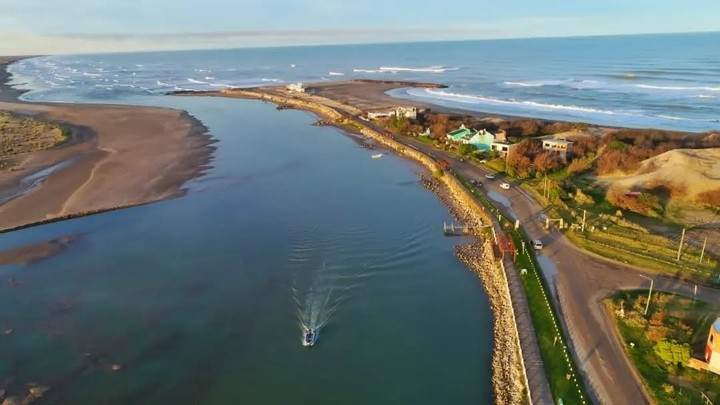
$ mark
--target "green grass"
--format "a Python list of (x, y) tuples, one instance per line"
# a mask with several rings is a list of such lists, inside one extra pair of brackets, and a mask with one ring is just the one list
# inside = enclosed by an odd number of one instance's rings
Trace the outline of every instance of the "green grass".
[[(671, 232), (677, 229), (677, 225), (666, 222), (662, 219), (651, 219), (627, 212), (623, 218), (615, 218), (616, 208), (610, 206), (604, 198), (604, 191), (592, 188), (593, 180), (588, 176), (580, 176), (572, 180), (574, 184), (594, 200), (594, 203), (580, 204), (564, 195), (554, 194), (555, 199), (549, 199), (542, 196), (544, 179), (534, 179), (524, 182), (521, 187), (532, 194), (536, 200), (546, 207), (548, 216), (552, 218), (562, 218), (565, 222), (579, 226), (582, 222), (583, 209), (587, 211), (585, 232), (580, 234), (579, 230), (561, 230), (576, 245), (595, 254), (617, 261), (646, 269), (657, 273), (678, 277), (702, 284), (720, 284), (720, 263), (712, 252), (705, 252), (703, 263), (700, 262), (701, 249), (688, 244), (684, 244), (680, 261), (676, 261), (678, 242), (662, 235), (651, 233), (645, 228), (650, 225), (662, 225)], [(561, 181), (566, 179), (566, 173), (562, 171), (547, 177), (553, 180)]]
[[(625, 350), (641, 376), (644, 384), (657, 404), (703, 404), (701, 391), (717, 404), (720, 399), (720, 376), (706, 371), (699, 371), (687, 367), (687, 361), (679, 364), (668, 364), (656, 353), (655, 346), (662, 340), (670, 340), (689, 346), (695, 356), (699, 357), (706, 341), (710, 325), (720, 313), (720, 308), (706, 303), (671, 294), (659, 293), (654, 294), (650, 304), (648, 316), (643, 315), (647, 297), (647, 290), (622, 292), (604, 301), (610, 316), (614, 321), (620, 334)], [(619, 317), (617, 312), (621, 307), (624, 311), (624, 318)]]
[(435, 140), (434, 139), (427, 136), (418, 136), (414, 138), (423, 143), (430, 145), (434, 145)]
[[(520, 251), (516, 258), (516, 266), (517, 270), (527, 269), (527, 273), (521, 276), (538, 342), (543, 360), (543, 364), (550, 386), (552, 394), (556, 401), (561, 398), (565, 404), (576, 404), (589, 403), (588, 396), (580, 377), (577, 372), (577, 368), (567, 346), (566, 339), (558, 325), (557, 314), (548, 293), (548, 289), (540, 271), (532, 249), (526, 248), (525, 254)], [(499, 211), (489, 199), (481, 193), (475, 192), (473, 187), (465, 180), (457, 177), (470, 190), (472, 195), (494, 216), (500, 215)], [(524, 240), (526, 247), (530, 246), (529, 241), (521, 231), (513, 229), (509, 232), (519, 250)], [(508, 218), (501, 216), (501, 226), (506, 229), (512, 229), (512, 224)]]

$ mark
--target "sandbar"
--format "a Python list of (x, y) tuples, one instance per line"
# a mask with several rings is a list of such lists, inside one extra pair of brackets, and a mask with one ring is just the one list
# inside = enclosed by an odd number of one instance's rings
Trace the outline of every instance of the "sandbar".
[[(187, 193), (182, 184), (200, 175), (207, 169), (214, 149), (213, 141), (202, 123), (186, 112), (172, 109), (113, 105), (26, 103), (16, 98), (20, 92), (2, 83), (0, 87), (0, 110), (30, 115), (38, 119), (61, 123), (72, 129), (72, 139), (61, 147), (32, 153), (19, 157), (16, 162), (21, 169), (10, 173), (0, 173), (0, 198), (0, 221), (0, 232), (51, 221), (144, 204), (181, 196)], [(58, 168), (37, 182), (36, 187), (25, 191), (28, 177), (52, 167)], [(0, 65), (0, 80), (7, 80), (6, 65)]]

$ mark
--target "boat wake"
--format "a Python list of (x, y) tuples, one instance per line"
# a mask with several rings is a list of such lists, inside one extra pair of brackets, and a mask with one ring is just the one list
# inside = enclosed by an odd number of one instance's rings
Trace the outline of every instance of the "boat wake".
[(343, 301), (349, 297), (351, 291), (358, 286), (366, 271), (363, 269), (353, 274), (347, 266), (329, 266), (325, 263), (315, 270), (310, 286), (303, 287), (298, 277), (293, 284), (292, 291), (298, 322), (302, 335), (301, 341), (307, 346), (305, 339), (309, 330), (314, 334), (313, 343), (322, 329), (329, 323)]

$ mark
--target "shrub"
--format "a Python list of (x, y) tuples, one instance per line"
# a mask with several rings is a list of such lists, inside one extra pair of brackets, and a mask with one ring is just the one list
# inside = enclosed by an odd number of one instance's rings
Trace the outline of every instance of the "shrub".
[(571, 175), (575, 173), (580, 173), (586, 171), (591, 168), (591, 161), (588, 159), (583, 158), (579, 159), (574, 159), (569, 165), (567, 169), (568, 174)]
[(468, 144), (460, 144), (457, 149), (458, 153), (464, 156), (465, 156), (473, 152), (477, 149), (474, 145)]
[(656, 355), (666, 363), (666, 364), (671, 365), (683, 364), (689, 360), (691, 351), (689, 345), (680, 343), (674, 340), (667, 340), (663, 339), (656, 344), (653, 349)]

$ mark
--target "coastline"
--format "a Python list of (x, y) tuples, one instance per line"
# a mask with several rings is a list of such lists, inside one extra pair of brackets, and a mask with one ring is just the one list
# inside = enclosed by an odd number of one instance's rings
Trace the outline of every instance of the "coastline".
[[(204, 125), (186, 112), (164, 108), (110, 105), (30, 103), (17, 99), (23, 93), (7, 85), (8, 76), (7, 65), (18, 58), (4, 58), (0, 62), (0, 110), (61, 124), (71, 130), (71, 139), (61, 146), (12, 158), (21, 170), (0, 174), (0, 215), (0, 233), (36, 225), (150, 203), (185, 195), (184, 183), (203, 174), (210, 166), (214, 143)], [(27, 184), (31, 176), (39, 176), (30, 188)]]
[[(477, 232), (477, 241), (456, 251), (459, 260), (465, 264), (478, 275), (487, 294), (493, 316), (492, 385), (496, 403), (507, 404), (521, 403), (526, 389), (523, 382), (524, 371), (521, 366), (519, 341), (515, 338), (516, 324), (512, 315), (509, 289), (503, 273), (493, 255), (490, 241)], [(209, 96), (252, 99), (271, 102), (286, 108), (294, 108), (314, 113), (322, 119), (342, 129), (358, 133), (391, 150), (401, 156), (414, 160), (431, 173), (442, 173), (441, 169), (434, 159), (418, 150), (410, 148), (367, 124), (348, 118), (358, 109), (337, 101), (314, 96), (302, 95), (287, 96), (282, 94), (283, 90), (264, 88), (262, 89), (234, 89), (217, 92), (185, 93), (177, 94), (184, 96)], [(421, 179), (422, 184), (436, 195), (456, 218), (468, 224), (483, 225), (492, 224), (492, 220), (465, 188), (453, 175), (443, 174), (432, 180)]]

